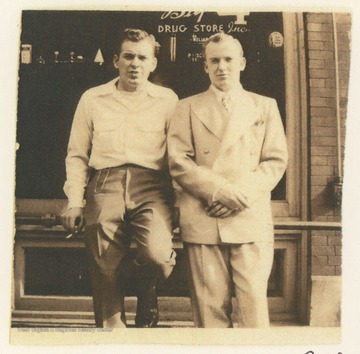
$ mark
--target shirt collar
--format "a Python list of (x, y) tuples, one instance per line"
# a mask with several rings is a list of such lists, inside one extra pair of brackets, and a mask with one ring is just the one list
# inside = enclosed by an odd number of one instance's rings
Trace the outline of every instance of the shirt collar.
[(232, 88), (230, 91), (226, 92), (222, 91), (217, 88), (212, 84), (211, 83), (210, 88), (215, 94), (218, 101), (221, 102), (221, 101), (224, 95), (229, 95), (231, 100), (234, 102), (236, 102), (239, 95), (243, 91), (243, 87), (239, 81), (239, 84)]
[[(98, 96), (102, 96), (112, 94), (116, 92), (120, 92), (122, 91), (118, 91), (116, 86), (119, 79), (119, 77), (116, 77), (116, 78), (105, 84), (100, 86), (98, 90)], [(162, 96), (162, 92), (161, 87), (158, 86), (148, 81), (147, 81), (144, 88), (144, 92), (153, 97), (157, 97)]]

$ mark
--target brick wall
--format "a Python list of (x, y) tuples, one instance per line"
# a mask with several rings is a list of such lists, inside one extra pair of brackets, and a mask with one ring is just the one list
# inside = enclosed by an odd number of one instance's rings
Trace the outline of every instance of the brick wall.
[[(332, 13), (307, 13), (305, 17), (308, 73), (309, 95), (310, 152), (311, 156), (310, 176), (311, 218), (316, 221), (341, 221), (341, 209), (334, 205), (331, 185), (338, 173), (337, 143), (336, 90), (334, 48)], [(341, 233), (333, 231), (313, 231), (311, 248), (312, 256), (312, 275), (341, 275)], [(345, 123), (347, 103), (350, 62), (350, 40), (351, 18), (350, 14), (342, 13), (336, 13), (335, 18), (337, 26), (338, 62), (339, 76), (341, 131), (341, 158), (343, 162), (345, 132)]]

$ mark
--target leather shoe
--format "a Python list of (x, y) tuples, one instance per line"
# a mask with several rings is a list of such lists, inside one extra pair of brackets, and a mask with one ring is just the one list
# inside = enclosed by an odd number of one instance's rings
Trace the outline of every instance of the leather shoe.
[(143, 284), (139, 290), (137, 304), (137, 310), (135, 320), (135, 328), (151, 328), (156, 327), (159, 319), (158, 304), (155, 286), (153, 285), (145, 287), (144, 288)]

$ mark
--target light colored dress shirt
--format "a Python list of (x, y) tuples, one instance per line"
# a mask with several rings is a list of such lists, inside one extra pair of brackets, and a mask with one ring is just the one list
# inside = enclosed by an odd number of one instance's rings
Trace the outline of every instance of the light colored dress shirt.
[(110, 167), (120, 166), (126, 164), (134, 164), (154, 170), (162, 170), (167, 167), (166, 155), (166, 137), (169, 121), (178, 99), (175, 93), (169, 89), (147, 82), (143, 91), (134, 93), (117, 90), (116, 85), (118, 78), (107, 83), (90, 89), (82, 95), (75, 113), (69, 141), (66, 162), (67, 179), (64, 186), (64, 191), (69, 200), (68, 208), (83, 207), (84, 190), (88, 183), (90, 167), (98, 170)]
[(239, 96), (242, 92), (243, 91), (243, 87), (239, 81), (239, 84), (234, 87), (229, 91), (225, 92), (220, 90), (213, 85), (211, 83), (210, 87), (213, 91), (215, 94), (216, 98), (220, 104), (222, 104), (222, 100), (225, 95), (228, 96), (229, 96), (231, 106), (234, 106), (236, 102), (239, 98)]

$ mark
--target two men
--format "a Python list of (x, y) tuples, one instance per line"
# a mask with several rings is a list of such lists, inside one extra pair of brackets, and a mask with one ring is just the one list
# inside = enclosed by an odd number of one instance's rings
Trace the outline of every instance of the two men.
[(180, 211), (180, 230), (190, 265), (190, 288), (195, 327), (233, 327), (232, 314), (232, 291), (235, 291), (239, 327), (267, 327), (269, 323), (267, 300), (267, 286), (273, 259), (273, 230), (271, 210), (271, 191), (277, 184), (284, 172), (287, 164), (287, 150), (285, 136), (279, 112), (275, 100), (246, 91), (239, 82), (241, 72), (245, 67), (246, 63), (240, 43), (230, 35), (219, 33), (210, 37), (204, 44), (205, 70), (211, 80), (211, 86), (207, 91), (180, 101), (171, 121), (168, 136), (168, 150), (171, 175), (181, 189), (177, 194), (177, 201)]
[[(66, 162), (67, 178), (64, 189), (69, 200), (68, 209), (63, 218), (63, 225), (74, 234), (85, 226), (84, 238), (90, 257), (94, 308), (96, 327), (126, 327), (124, 303), (124, 281), (128, 279), (137, 283), (139, 290), (135, 326), (140, 327), (154, 327), (159, 319), (155, 289), (156, 282), (169, 276), (175, 264), (175, 254), (172, 248), (172, 189), (168, 171), (166, 155), (166, 136), (169, 120), (178, 99), (172, 90), (154, 85), (148, 81), (149, 74), (155, 70), (157, 63), (155, 53), (157, 45), (153, 36), (139, 29), (126, 29), (119, 43), (119, 52), (113, 59), (120, 76), (108, 83), (86, 91), (81, 98), (75, 113), (68, 148)], [(131, 237), (137, 244), (135, 259), (129, 252)], [(83, 201), (86, 192), (85, 209)]]
[[(180, 209), (180, 229), (190, 266), (190, 291), (196, 327), (232, 327), (232, 291), (235, 290), (239, 327), (265, 327), (269, 325), (266, 291), (273, 258), (273, 234), (270, 193), (284, 173), (287, 162), (287, 149), (283, 127), (275, 100), (245, 91), (238, 80), (246, 64), (240, 43), (229, 35), (219, 33), (209, 38), (204, 46), (205, 70), (212, 82), (208, 91), (179, 101), (170, 123), (167, 140), (169, 165), (172, 177), (180, 189), (177, 193), (177, 204)], [(123, 288), (118, 280), (126, 276), (135, 278), (148, 289), (143, 294), (154, 294), (154, 285), (159, 277), (167, 278), (175, 263), (171, 242), (171, 195), (166, 174), (166, 133), (170, 116), (176, 103), (176, 96), (172, 91), (150, 84), (147, 80), (149, 74), (156, 66), (153, 37), (138, 30), (130, 30), (121, 45), (119, 57), (115, 58), (114, 64), (119, 70), (119, 78), (107, 84), (87, 91), (81, 99), (75, 116), (68, 149), (66, 192), (69, 199), (69, 209), (64, 219), (64, 225), (73, 232), (84, 225), (82, 198), (86, 187), (85, 230), (85, 241), (91, 256), (95, 314), (97, 326), (121, 327), (125, 325), (123, 301)], [(156, 321), (146, 309), (149, 297), (139, 296), (137, 319), (137, 326), (152, 326)], [(130, 235), (134, 237), (138, 245), (135, 261), (127, 255)], [(90, 169), (97, 171), (89, 182)]]

